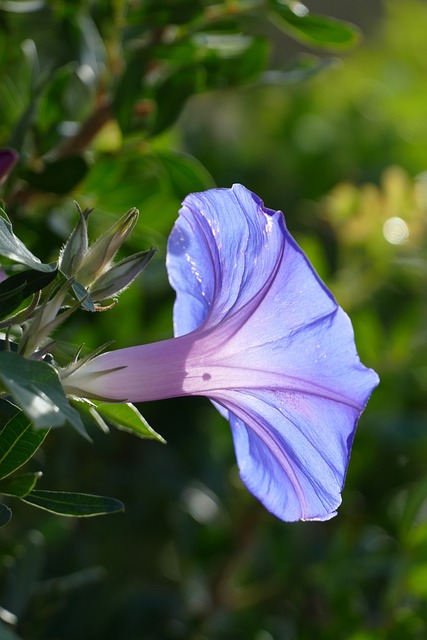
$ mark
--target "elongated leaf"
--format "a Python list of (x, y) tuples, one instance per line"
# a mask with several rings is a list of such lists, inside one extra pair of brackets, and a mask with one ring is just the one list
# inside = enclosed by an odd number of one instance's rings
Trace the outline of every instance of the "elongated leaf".
[(296, 3), (302, 10), (298, 13), (291, 9), (291, 7), (281, 2), (281, 0), (272, 0), (271, 4), (274, 11), (274, 17), (279, 27), (300, 42), (324, 49), (332, 50), (348, 48), (356, 44), (359, 38), (359, 32), (356, 26), (340, 20), (311, 14), (301, 3)]
[(88, 438), (87, 434), (79, 414), (68, 402), (55, 369), (45, 361), (35, 361), (22, 358), (19, 354), (9, 351), (0, 351), (0, 381), (13, 398), (15, 402), (38, 428), (62, 426), (67, 421), (84, 437)]
[(39, 270), (30, 269), (11, 276), (0, 283), (0, 318), (4, 318), (17, 308), (21, 302), (33, 294), (47, 286), (56, 276), (57, 270), (42, 272)]
[(12, 473), (28, 461), (34, 454), (47, 436), (49, 429), (40, 429), (36, 430), (32, 427), (31, 420), (24, 413), (20, 412), (13, 417), (6, 425), (0, 434), (0, 478), (4, 478)]
[(42, 264), (39, 259), (30, 252), (22, 242), (17, 238), (13, 232), (12, 226), (4, 210), (0, 208), (0, 255), (8, 258), (21, 264), (24, 264), (38, 271), (53, 271), (57, 268), (55, 263), (49, 264)]
[(114, 498), (79, 493), (41, 490), (33, 490), (28, 495), (23, 498), (23, 501), (37, 507), (55, 514), (70, 517), (89, 517), (114, 513), (124, 511), (124, 506), (122, 502)]
[(22, 498), (32, 491), (36, 485), (38, 480), (42, 477), (42, 472), (34, 472), (32, 473), (26, 473), (0, 480), (0, 494)]
[(152, 429), (145, 419), (135, 406), (129, 403), (125, 404), (112, 404), (96, 402), (96, 409), (102, 418), (110, 423), (118, 429), (132, 433), (140, 438), (155, 439), (163, 443), (166, 443), (162, 436)]
[[(0, 503), (0, 527), (1, 527), (7, 524), (10, 520), (12, 516), (12, 512), (10, 508), (2, 503)], [(2, 637), (0, 634), (0, 638)]]

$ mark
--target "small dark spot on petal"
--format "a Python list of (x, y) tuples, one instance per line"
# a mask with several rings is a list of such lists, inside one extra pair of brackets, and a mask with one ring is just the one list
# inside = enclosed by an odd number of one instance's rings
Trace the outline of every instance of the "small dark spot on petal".
[(211, 374), (207, 373), (204, 373), (202, 377), (203, 379), (203, 380), (207, 381), (211, 379)]

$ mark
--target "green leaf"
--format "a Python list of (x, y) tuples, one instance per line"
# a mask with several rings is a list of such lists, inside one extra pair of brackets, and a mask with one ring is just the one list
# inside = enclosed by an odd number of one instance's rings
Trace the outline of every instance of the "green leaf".
[(267, 63), (270, 46), (268, 40), (263, 37), (250, 37), (239, 34), (201, 33), (195, 36), (195, 41), (199, 47), (199, 58), (203, 63), (206, 74), (205, 85), (209, 89), (238, 86), (252, 82), (264, 71)]
[(33, 490), (39, 480), (42, 476), (41, 472), (30, 472), (10, 477), (6, 479), (0, 480), (0, 494), (21, 498), (25, 496)]
[[(9, 400), (4, 398), (0, 398), (0, 430), (5, 426), (7, 422), (11, 419), (19, 412), (19, 408)], [(0, 342), (0, 350), (4, 347)]]
[(171, 0), (159, 2), (159, 0), (145, 0), (141, 3), (135, 4), (134, 11), (130, 12), (129, 20), (137, 25), (139, 31), (144, 25), (148, 25), (152, 29), (155, 27), (166, 27), (169, 25), (179, 25), (183, 24), (188, 25), (193, 21), (203, 15), (204, 7), (204, 3), (200, 0)]
[(127, 133), (144, 127), (146, 119), (143, 115), (138, 118), (135, 107), (138, 101), (142, 96), (143, 90), (141, 83), (149, 63), (149, 55), (145, 48), (136, 51), (126, 67), (117, 85), (115, 95), (113, 102), (113, 109), (117, 118), (118, 123), (123, 133)]
[(294, 12), (291, 7), (285, 4), (280, 0), (271, 0), (271, 5), (273, 9), (275, 21), (281, 29), (302, 43), (314, 46), (318, 48), (332, 50), (348, 48), (356, 44), (360, 37), (360, 33), (356, 26), (344, 21), (322, 16), (313, 15), (299, 2), (295, 4), (302, 9), (301, 12)]
[(19, 263), (24, 264), (38, 271), (50, 272), (56, 270), (56, 264), (42, 264), (38, 258), (34, 256), (18, 238), (14, 235), (12, 226), (4, 210), (0, 208), (0, 255)]
[(152, 429), (142, 415), (135, 406), (129, 403), (123, 404), (111, 404), (99, 402), (94, 402), (97, 411), (101, 417), (120, 430), (126, 431), (134, 434), (141, 438), (155, 439), (165, 444), (163, 437)]
[[(10, 520), (12, 516), (12, 512), (10, 508), (6, 505), (0, 503), (0, 527), (1, 527), (7, 524)], [(0, 638), (2, 638), (2, 635), (0, 635)]]
[(210, 174), (200, 162), (193, 157), (186, 154), (167, 150), (161, 150), (155, 154), (165, 168), (169, 176), (175, 195), (179, 200), (183, 200), (188, 193), (205, 190), (215, 186), (214, 180)]
[(11, 276), (0, 283), (0, 318), (4, 318), (17, 308), (25, 299), (48, 285), (56, 276), (57, 270), (45, 272), (31, 269), (21, 272)]
[(85, 176), (88, 170), (88, 166), (84, 158), (79, 155), (71, 155), (59, 159), (53, 162), (45, 164), (44, 169), (40, 173), (29, 170), (22, 172), (21, 177), (25, 180), (33, 187), (41, 191), (59, 194), (65, 194), (72, 190)]
[(47, 435), (49, 429), (34, 429), (28, 417), (21, 412), (12, 417), (0, 433), (0, 478), (4, 478), (8, 476), (27, 462), (32, 457), (43, 442)]
[(0, 381), (13, 398), (16, 403), (34, 424), (37, 428), (62, 426), (67, 421), (82, 435), (88, 439), (86, 431), (79, 414), (69, 403), (65, 395), (57, 373), (53, 367), (46, 362), (26, 359), (11, 351), (0, 351)]
[(0, 478), (4, 478), (12, 473), (28, 461), (33, 456), (44, 440), (49, 430), (35, 430), (32, 426), (31, 421), (22, 412), (18, 412), (6, 425), (0, 434)]
[(41, 490), (34, 490), (21, 500), (27, 503), (55, 514), (71, 517), (89, 517), (114, 513), (124, 511), (124, 506), (122, 502), (114, 498), (99, 496), (88, 494)]
[(196, 93), (201, 86), (201, 72), (200, 68), (194, 67), (186, 67), (174, 72), (158, 85), (154, 91), (154, 98), (156, 102), (157, 108), (156, 114), (150, 130), (151, 135), (157, 135), (173, 124), (178, 118), (185, 104), (189, 97)]

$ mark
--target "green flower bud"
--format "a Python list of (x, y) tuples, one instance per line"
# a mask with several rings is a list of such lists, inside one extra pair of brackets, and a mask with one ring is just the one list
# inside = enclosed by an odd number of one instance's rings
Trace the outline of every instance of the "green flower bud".
[(101, 301), (117, 295), (127, 288), (145, 267), (154, 255), (157, 250), (151, 249), (130, 256), (113, 265), (105, 272), (91, 285), (90, 290), (91, 298), (95, 301)]
[(59, 259), (59, 267), (62, 273), (66, 275), (71, 276), (78, 270), (88, 250), (88, 241), (87, 220), (93, 209), (86, 209), (82, 211), (79, 205), (75, 203), (77, 207), (79, 215), (79, 221), (61, 251)]
[(88, 287), (110, 268), (111, 262), (118, 250), (132, 231), (137, 221), (139, 213), (136, 208), (132, 208), (122, 217), (88, 249), (82, 260), (78, 269), (74, 274), (77, 281), (84, 286)]

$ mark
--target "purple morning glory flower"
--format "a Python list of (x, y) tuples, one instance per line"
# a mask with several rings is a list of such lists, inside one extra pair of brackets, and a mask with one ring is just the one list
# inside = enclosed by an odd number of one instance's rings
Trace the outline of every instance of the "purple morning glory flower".
[(241, 185), (234, 185), (232, 189), (216, 189), (188, 195), (169, 239), (167, 264), (170, 281), (177, 294), (174, 312), (175, 338), (161, 342), (102, 354), (64, 378), (64, 387), (68, 393), (111, 400), (135, 402), (186, 395), (208, 396), (230, 423), (241, 477), (248, 489), (274, 514), (284, 520), (325, 520), (336, 514), (357, 422), (378, 379), (376, 373), (362, 365), (357, 354), (350, 320), (318, 277), (308, 260), (287, 230), (282, 213), (265, 208), (261, 200)]

